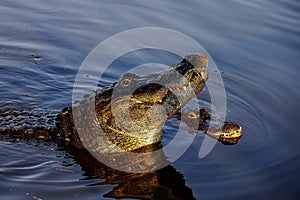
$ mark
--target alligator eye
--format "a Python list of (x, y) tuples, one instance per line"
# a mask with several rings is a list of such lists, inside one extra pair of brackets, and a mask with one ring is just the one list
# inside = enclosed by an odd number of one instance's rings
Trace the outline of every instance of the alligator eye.
[(127, 78), (126, 78), (122, 80), (121, 80), (120, 84), (123, 86), (129, 86), (131, 82), (131, 80)]
[(196, 113), (192, 112), (189, 112), (188, 114), (188, 118), (193, 119), (197, 118), (197, 117)]

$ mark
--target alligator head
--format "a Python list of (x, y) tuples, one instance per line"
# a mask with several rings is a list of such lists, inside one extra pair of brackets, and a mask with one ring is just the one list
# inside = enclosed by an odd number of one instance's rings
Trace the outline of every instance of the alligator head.
[(208, 70), (206, 69), (208, 62), (208, 58), (199, 54), (193, 54), (187, 56), (179, 63), (173, 65), (163, 71), (141, 76), (128, 73), (124, 75), (118, 82), (114, 83), (109, 86), (82, 100), (78, 106), (73, 107), (73, 114), (76, 127), (79, 132), (80, 138), (86, 147), (91, 148), (97, 148), (97, 151), (105, 151), (115, 149), (111, 146), (116, 146), (121, 149), (127, 151), (132, 151), (148, 145), (156, 143), (161, 140), (161, 133), (162, 125), (179, 111), (190, 99), (194, 97), (203, 89), (208, 77)]

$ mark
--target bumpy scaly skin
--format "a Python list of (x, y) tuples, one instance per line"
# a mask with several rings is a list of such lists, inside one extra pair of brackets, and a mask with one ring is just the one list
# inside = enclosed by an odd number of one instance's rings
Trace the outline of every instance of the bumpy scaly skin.
[(34, 138), (46, 140), (50, 140), (54, 138), (57, 131), (55, 124), (56, 115), (61, 111), (57, 110), (30, 110), (30, 111), (22, 109), (20, 110), (11, 109), (7, 109), (0, 112), (0, 140), (8, 140), (7, 134), (11, 140), (17, 141), (21, 139), (27, 139)]
[[(125, 74), (119, 81), (99, 90), (84, 98), (75, 106), (63, 109), (57, 116), (57, 126), (37, 127), (30, 129), (1, 127), (1, 133), (9, 133), (12, 137), (19, 138), (26, 138), (35, 137), (45, 139), (55, 139), (62, 143), (67, 143), (77, 147), (83, 147), (82, 141), (89, 148), (103, 148), (96, 150), (103, 152), (116, 146), (121, 149), (126, 151), (130, 151), (161, 141), (161, 130), (163, 123), (172, 117), (192, 98), (196, 96), (203, 88), (208, 77), (208, 71), (206, 68), (208, 61), (207, 57), (197, 54), (193, 54), (185, 57), (180, 63), (172, 65), (166, 70), (144, 76), (139, 76), (132, 74)], [(78, 133), (85, 133), (79, 137)]]

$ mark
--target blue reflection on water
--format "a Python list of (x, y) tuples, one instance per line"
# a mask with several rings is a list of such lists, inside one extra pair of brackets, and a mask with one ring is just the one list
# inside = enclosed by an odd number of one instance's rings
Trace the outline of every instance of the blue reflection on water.
[[(45, 2), (35, 0), (9, 1), (0, 1), (0, 97), (1, 108), (33, 108), (60, 109), (71, 104), (72, 87), (78, 68), (85, 57), (97, 44), (113, 34), (136, 27), (153, 26), (169, 28), (185, 33), (201, 43), (214, 59), (222, 74), (228, 96), (228, 120), (237, 122), (243, 126), (244, 134), (239, 144), (230, 147), (218, 144), (206, 158), (199, 160), (197, 156), (203, 137), (199, 135), (194, 143), (181, 159), (173, 164), (183, 174), (197, 199), (292, 199), (299, 195), (297, 186), (300, 178), (298, 170), (300, 166), (299, 159), (300, 154), (298, 146), (299, 136), (299, 94), (300, 22), (300, 5), (298, 1), (228, 1), (150, 1), (94, 1), (90, 0), (82, 2), (70, 0), (61, 1), (55, 0)], [(6, 153), (1, 153), (1, 193), (5, 199), (25, 199), (27, 194), (33, 188), (53, 200), (57, 197), (57, 183), (63, 188), (64, 184), (68, 184), (67, 194), (75, 193), (76, 188), (84, 189), (86, 193), (78, 199), (89, 197), (99, 197), (108, 186), (86, 188), (87, 182), (78, 180), (82, 176), (79, 167), (74, 174), (62, 177), (52, 174), (51, 169), (60, 162), (55, 153), (39, 154), (40, 150), (33, 147), (26, 147), (37, 157), (30, 157), (32, 163), (28, 162), (27, 151), (16, 151), (19, 146), (0, 143)], [(168, 64), (178, 62), (174, 56), (153, 51), (145, 51), (129, 56), (120, 58), (108, 69), (98, 85), (101, 86), (118, 79), (122, 74), (136, 65), (150, 60), (154, 62), (156, 58)], [(165, 138), (172, 137), (172, 120), (166, 125)], [(23, 176), (18, 167), (25, 167), (19, 163), (25, 163), (29, 167)], [(75, 196), (67, 196), (63, 198), (73, 199)]]

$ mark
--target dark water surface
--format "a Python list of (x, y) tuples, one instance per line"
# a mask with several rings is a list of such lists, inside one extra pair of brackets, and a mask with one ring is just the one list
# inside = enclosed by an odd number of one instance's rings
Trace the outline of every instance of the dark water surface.
[[(213, 58), (222, 74), (227, 94), (228, 120), (238, 122), (243, 128), (244, 134), (238, 145), (228, 146), (218, 143), (204, 159), (198, 159), (198, 153), (204, 136), (198, 136), (185, 154), (171, 165), (184, 176), (186, 187), (190, 188), (197, 199), (299, 199), (300, 163), (299, 131), (300, 69), (300, 4), (298, 0), (280, 1), (239, 0), (217, 1), (133, 1), (107, 0), (103, 1), (89, 0), (85, 1), (65, 0), (1, 0), (0, 5), (0, 101), (1, 109), (9, 108), (44, 109), (60, 109), (71, 104), (73, 83), (81, 63), (91, 50), (99, 43), (112, 35), (129, 29), (148, 26), (168, 28), (179, 31), (191, 37), (204, 46)], [(103, 195), (112, 190), (115, 184), (97, 185), (101, 180), (91, 178), (82, 165), (78, 164), (72, 156), (53, 145), (46, 146), (42, 145), (14, 144), (0, 141), (0, 199), (104, 199)], [(178, 60), (168, 54), (150, 52), (136, 54), (132, 57), (120, 59), (115, 66), (108, 69), (100, 81), (100, 87), (117, 79), (137, 63), (148, 60), (175, 64)], [(166, 139), (172, 131), (172, 123), (177, 123), (171, 120), (165, 127)], [(100, 78), (90, 75), (91, 83)], [(63, 171), (58, 169), (65, 169), (71, 171)]]

